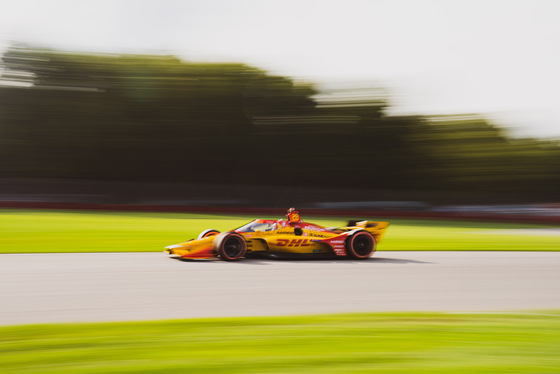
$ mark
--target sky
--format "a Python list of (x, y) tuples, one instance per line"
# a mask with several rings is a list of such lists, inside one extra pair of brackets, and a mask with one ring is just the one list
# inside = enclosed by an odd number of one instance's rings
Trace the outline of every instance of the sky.
[(228, 62), (243, 62), (270, 72), (316, 83), (319, 88), (363, 87), (384, 87), (390, 96), (391, 114), (419, 114), (428, 115), (470, 113), (481, 113), (495, 124), (509, 128), (513, 136), (549, 137), (560, 138), (560, 0), (230, 0), (0, 0), (0, 50), (5, 50), (13, 41), (70, 51), (167, 54), (191, 61)]

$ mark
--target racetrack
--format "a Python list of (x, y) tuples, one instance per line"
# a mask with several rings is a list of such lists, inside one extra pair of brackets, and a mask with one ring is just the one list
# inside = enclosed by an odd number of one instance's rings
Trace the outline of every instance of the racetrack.
[(560, 252), (378, 252), (371, 259), (364, 261), (336, 260), (304, 261), (246, 260), (231, 263), (220, 261), (180, 261), (159, 253), (5, 254), (0, 256), (0, 325), (13, 324), (57, 322), (114, 321), (229, 316), (274, 315), (382, 311), (499, 311), (560, 308)]

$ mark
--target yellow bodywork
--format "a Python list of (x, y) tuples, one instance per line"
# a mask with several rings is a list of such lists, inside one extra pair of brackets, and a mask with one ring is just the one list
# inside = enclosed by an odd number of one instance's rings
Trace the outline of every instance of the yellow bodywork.
[[(379, 221), (361, 221), (357, 222), (354, 228), (361, 228), (369, 232), (374, 235), (377, 245), (382, 241), (385, 234), (390, 224), (389, 222)], [(352, 229), (352, 227), (349, 228)]]
[[(349, 234), (361, 230), (367, 231), (374, 236), (376, 244), (380, 244), (390, 222), (374, 221), (353, 222), (351, 226), (327, 229), (311, 223), (303, 223), (297, 227), (293, 227), (287, 224), (283, 227), (270, 230), (259, 230), (248, 232), (236, 231), (243, 236), (247, 244), (247, 254), (269, 253), (282, 254), (328, 254), (345, 255), (344, 244)], [(216, 257), (217, 253), (213, 247), (214, 235), (200, 239), (196, 239), (166, 247), (166, 253), (187, 258), (207, 258)], [(271, 220), (259, 220), (263, 222), (268, 222)]]

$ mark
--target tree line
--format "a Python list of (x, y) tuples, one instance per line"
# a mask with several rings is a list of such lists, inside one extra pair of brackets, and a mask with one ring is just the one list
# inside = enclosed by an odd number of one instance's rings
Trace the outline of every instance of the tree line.
[(195, 63), (182, 61), (174, 56), (82, 54), (13, 46), (3, 55), (0, 94), (0, 175), (5, 177), (61, 178), (127, 181), (198, 182), (222, 184), (265, 185), (292, 185), (411, 190), (482, 191), (554, 198), (560, 188), (560, 147), (557, 142), (529, 139), (512, 139), (500, 128), (475, 115), (428, 117), (386, 115), (387, 99), (381, 96), (364, 101), (341, 100), (322, 103), (317, 98), (318, 91), (313, 85), (274, 75), (242, 63)]

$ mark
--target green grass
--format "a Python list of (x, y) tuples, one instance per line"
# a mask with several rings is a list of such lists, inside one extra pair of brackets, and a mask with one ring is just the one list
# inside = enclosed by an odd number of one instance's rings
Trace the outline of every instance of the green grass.
[(560, 315), (557, 311), (540, 314), (456, 314), (434, 313), (397, 313), (288, 317), (272, 317), (87, 324), (30, 325), (0, 328), (0, 366), (2, 373), (250, 373), (258, 374), (271, 373), (437, 373), (560, 373)]
[[(248, 216), (196, 214), (150, 213), (35, 210), (0, 210), (0, 253), (81, 252), (152, 251), (162, 251), (163, 247), (195, 237), (206, 228), (214, 228), (222, 231), (235, 228), (256, 217)], [(515, 233), (504, 235), (493, 235), (489, 230), (537, 228), (546, 226), (516, 224), (449, 221), (389, 219), (391, 225), (383, 243), (379, 246), (379, 250), (539, 250), (556, 251), (560, 250), (560, 236), (519, 235)], [(328, 226), (342, 226), (345, 221), (340, 218), (304, 217), (309, 221)], [(362, 217), (370, 219), (381, 219), (377, 217)]]

